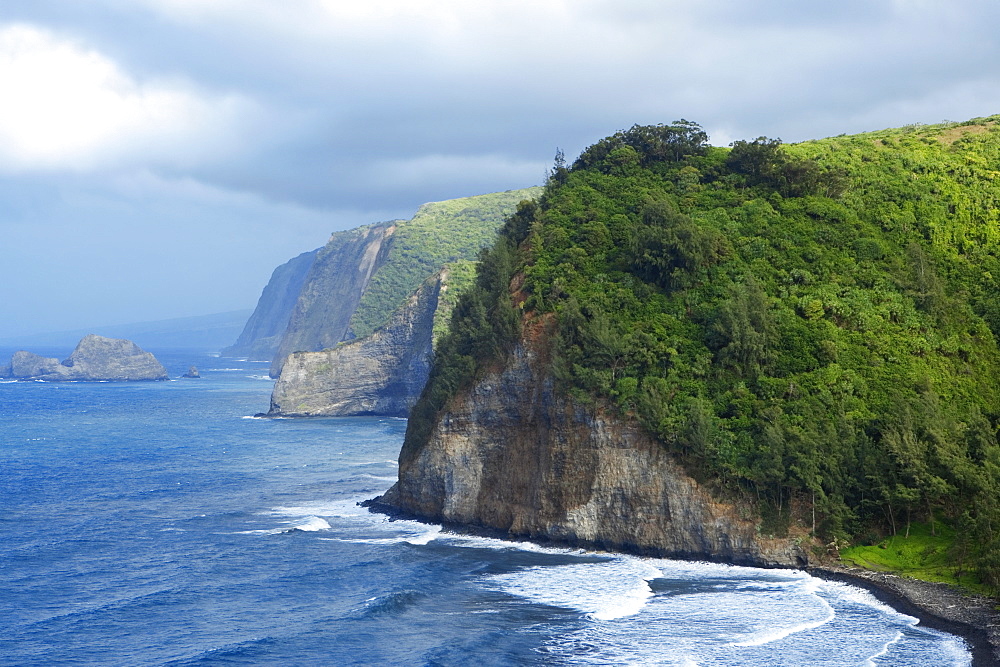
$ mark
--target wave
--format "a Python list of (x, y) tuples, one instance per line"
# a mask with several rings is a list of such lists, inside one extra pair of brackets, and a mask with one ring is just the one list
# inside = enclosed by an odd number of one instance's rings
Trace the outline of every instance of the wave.
[(661, 577), (661, 571), (645, 560), (620, 556), (604, 562), (532, 567), (507, 574), (490, 575), (484, 580), (487, 585), (537, 604), (573, 609), (596, 621), (610, 621), (638, 614), (654, 595), (648, 581)]
[(443, 531), (443, 527), (439, 525), (416, 524), (420, 527), (416, 529), (403, 527), (405, 532), (391, 537), (367, 538), (325, 538), (333, 541), (357, 544), (388, 545), (406, 543), (417, 546), (424, 546), (439, 538)]
[(330, 524), (325, 519), (311, 515), (301, 522), (293, 526), (290, 530), (295, 530), (307, 532), (312, 532), (331, 529)]
[(268, 529), (263, 529), (243, 531), (239, 531), (239, 534), (273, 535), (294, 533), (297, 532), (315, 532), (331, 530), (331, 526), (325, 519), (315, 516), (308, 516), (296, 522), (290, 522), (290, 526)]
[(868, 658), (866, 660), (862, 667), (877, 667), (875, 660), (888, 654), (891, 647), (899, 642), (904, 636), (902, 632), (897, 631), (892, 639), (885, 643), (879, 651)]
[(364, 603), (364, 617), (376, 617), (388, 615), (396, 615), (401, 613), (418, 602), (427, 595), (416, 590), (404, 590), (381, 596), (370, 598)]
[(274, 381), (269, 375), (251, 374), (246, 376), (248, 379), (261, 380), (270, 381)]
[(827, 613), (822, 617), (786, 627), (762, 630), (751, 634), (748, 638), (737, 642), (731, 642), (730, 645), (740, 647), (758, 646), (781, 640), (791, 635), (820, 627), (830, 622), (836, 617), (836, 613), (829, 604), (823, 601), (827, 608)]
[(348, 517), (369, 516), (371, 512), (357, 503), (364, 498), (350, 498), (345, 500), (322, 500), (300, 505), (290, 506), (279, 506), (261, 513), (265, 515), (290, 516)]

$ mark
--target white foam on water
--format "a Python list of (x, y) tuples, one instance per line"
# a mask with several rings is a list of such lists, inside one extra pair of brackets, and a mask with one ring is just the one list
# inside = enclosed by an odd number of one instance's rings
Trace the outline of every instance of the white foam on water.
[(253, 374), (246, 376), (247, 378), (257, 380), (273, 381), (273, 378), (267, 375)]
[(255, 420), (267, 420), (271, 419), (270, 417), (253, 415), (245, 415), (241, 417), (242, 419)]
[(356, 478), (361, 479), (368, 479), (376, 481), (385, 482), (396, 482), (398, 478), (397, 476), (382, 476), (365, 473), (363, 473), (356, 476)]
[(908, 625), (917, 625), (919, 619), (900, 612), (887, 604), (879, 600), (870, 592), (857, 586), (842, 582), (824, 581), (822, 585), (822, 591), (832, 597), (873, 608), (883, 613), (895, 616)]
[(545, 553), (557, 555), (581, 555), (593, 553), (577, 548), (543, 546), (533, 542), (508, 540), (498, 538), (450, 533), (445, 533), (447, 543), (451, 546), (465, 548), (479, 548), (503, 551), (521, 551), (537, 553)]
[(286, 522), (284, 527), (243, 531), (239, 531), (240, 534), (275, 535), (279, 534), (292, 533), (297, 531), (308, 532), (315, 532), (331, 530), (331, 526), (325, 519), (315, 516), (308, 516), (297, 521), (290, 522)]
[(863, 665), (863, 667), (877, 667), (875, 660), (883, 656), (887, 655), (891, 647), (899, 642), (903, 636), (903, 632), (897, 631), (892, 639), (887, 642), (879, 651), (868, 658)]
[(344, 518), (351, 517), (363, 517), (374, 516), (366, 508), (358, 506), (359, 498), (351, 498), (344, 500), (321, 500), (301, 505), (276, 507), (261, 513), (266, 515), (287, 516), (312, 516)]
[(781, 640), (793, 634), (817, 628), (833, 620), (836, 616), (835, 612), (828, 603), (822, 601), (828, 612), (823, 616), (785, 627), (761, 630), (753, 633), (744, 640), (737, 642), (732, 642), (731, 645), (740, 647), (757, 646)]
[(436, 525), (419, 524), (415, 522), (393, 522), (398, 523), (412, 524), (401, 526), (402, 533), (391, 537), (375, 538), (324, 538), (333, 541), (360, 544), (387, 545), (406, 543), (419, 546), (425, 545), (437, 539), (443, 531), (443, 526)]
[(577, 610), (596, 621), (609, 621), (637, 614), (654, 595), (648, 582), (661, 576), (661, 572), (646, 561), (637, 558), (619, 557), (603, 562), (531, 567), (508, 574), (490, 575), (483, 580), (486, 585), (535, 603)]
[(292, 526), (292, 530), (299, 530), (307, 532), (312, 532), (331, 529), (330, 524), (325, 519), (314, 516), (309, 516), (303, 521)]

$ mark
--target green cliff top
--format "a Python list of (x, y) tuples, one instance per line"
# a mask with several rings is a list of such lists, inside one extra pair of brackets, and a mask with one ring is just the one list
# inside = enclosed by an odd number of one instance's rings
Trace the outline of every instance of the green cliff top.
[(534, 198), (541, 194), (543, 188), (535, 187), (425, 204), (419, 209), (411, 220), (399, 222), (391, 240), (392, 244), (385, 264), (374, 274), (351, 320), (351, 329), (356, 337), (367, 336), (385, 321), (426, 278), (448, 263), (463, 260), (474, 260), (481, 249), (491, 243), (504, 219), (512, 213), (520, 201)]
[(888, 535), (902, 536), (911, 522), (936, 520), (948, 527), (947, 557), (994, 591), (1000, 588), (1000, 350), (1000, 116), (959, 123), (910, 127), (787, 145), (763, 137), (724, 148), (711, 147), (701, 127), (686, 121), (619, 132), (587, 149), (571, 167), (558, 163), (539, 202), (520, 207), (479, 265), (476, 285), (460, 299), (450, 333), (442, 339), (428, 389), (412, 413), (402, 459), (414, 455), (451, 397), (517, 344), (522, 326), (549, 327), (553, 374), (562, 390), (586, 402), (598, 400), (639, 421), (698, 478), (729, 498), (743, 498), (757, 507), (764, 534), (810, 533), (825, 543), (875, 544)]

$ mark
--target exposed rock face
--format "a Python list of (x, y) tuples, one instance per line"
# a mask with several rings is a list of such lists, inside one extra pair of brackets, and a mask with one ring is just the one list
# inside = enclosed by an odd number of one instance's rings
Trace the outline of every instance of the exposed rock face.
[(369, 336), (322, 351), (293, 353), (286, 361), (272, 394), (269, 416), (340, 416), (372, 414), (407, 417), (428, 378), (432, 351), (432, 333), (435, 312), (438, 306), (438, 297), (447, 274), (441, 272), (426, 282), (392, 317), (388, 323)]
[(197, 379), (201, 378), (200, 374), (196, 366), (192, 365), (187, 372), (182, 375), (183, 378)]
[(168, 376), (166, 370), (152, 354), (144, 351), (131, 341), (104, 337), (91, 334), (83, 338), (69, 358), (60, 363), (56, 358), (45, 358), (29, 352), (19, 351), (14, 354), (11, 361), (11, 376), (22, 379), (37, 379), (51, 381), (125, 381), (166, 380)]
[(679, 467), (664, 449), (632, 422), (605, 415), (595, 408), (580, 406), (554, 392), (552, 380), (544, 371), (537, 345), (521, 346), (502, 367), (480, 379), (471, 390), (457, 397), (436, 424), (428, 443), (400, 454), (399, 482), (373, 504), (429, 520), (498, 531), (509, 536), (551, 540), (643, 553), (757, 565), (806, 566), (807, 553), (788, 539), (764, 539), (758, 534), (756, 522), (741, 516), (740, 508), (717, 500)]
[(61, 365), (57, 358), (46, 358), (30, 352), (21, 350), (14, 353), (11, 360), (11, 377), (24, 378), (35, 377), (67, 371)]
[(279, 377), (285, 358), (294, 351), (316, 351), (332, 347), (354, 336), (350, 331), (350, 320), (373, 273), (384, 263), (388, 248), (387, 241), (395, 230), (395, 223), (383, 223), (335, 234), (327, 245), (319, 251), (305, 280), (271, 366), (270, 373), (272, 377)]
[(232, 357), (243, 356), (256, 360), (271, 360), (276, 353), (308, 274), (320, 249), (303, 253), (275, 269), (269, 281), (262, 292), (255, 309), (235, 343), (221, 351), (222, 356)]

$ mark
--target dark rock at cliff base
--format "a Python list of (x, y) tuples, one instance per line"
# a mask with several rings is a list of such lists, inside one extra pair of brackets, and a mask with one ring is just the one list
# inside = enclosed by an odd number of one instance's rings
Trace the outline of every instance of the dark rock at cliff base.
[(128, 340), (108, 338), (92, 334), (84, 337), (70, 356), (61, 363), (56, 358), (47, 358), (25, 351), (17, 351), (11, 359), (11, 376), (20, 379), (34, 379), (50, 381), (144, 381), (169, 379), (166, 370), (155, 357)]
[(200, 379), (201, 377), (198, 370), (196, 366), (192, 365), (186, 373), (182, 375), (183, 378)]
[(496, 531), (509, 537), (545, 540), (630, 552), (762, 566), (803, 567), (809, 562), (808, 552), (794, 537), (782, 538), (762, 536), (751, 508), (720, 500), (683, 470), (671, 454), (633, 421), (604, 413), (599, 407), (581, 405), (555, 391), (545, 360), (546, 353), (529, 334), (502, 366), (482, 375), (471, 388), (459, 394), (435, 423), (428, 441), (400, 453), (399, 480), (377, 503), (426, 520)]
[(446, 272), (442, 272), (426, 282), (392, 317), (388, 323), (366, 338), (342, 344), (334, 348), (317, 352), (301, 352), (290, 355), (286, 361), (272, 394), (269, 416), (344, 416), (373, 414), (406, 417), (416, 401), (428, 377), (432, 352), (433, 327), (438, 298)]

